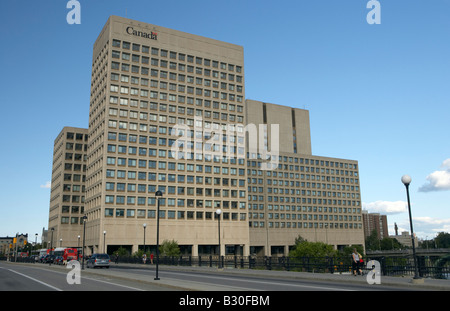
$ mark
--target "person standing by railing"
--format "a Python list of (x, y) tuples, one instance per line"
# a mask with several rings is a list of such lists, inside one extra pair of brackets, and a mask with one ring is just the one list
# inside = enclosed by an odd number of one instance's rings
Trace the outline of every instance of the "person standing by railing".
[(355, 247), (352, 254), (352, 268), (354, 276), (356, 276), (357, 271), (359, 276), (360, 274), (361, 276), (362, 272), (360, 265), (360, 261), (362, 260), (362, 257), (357, 251)]

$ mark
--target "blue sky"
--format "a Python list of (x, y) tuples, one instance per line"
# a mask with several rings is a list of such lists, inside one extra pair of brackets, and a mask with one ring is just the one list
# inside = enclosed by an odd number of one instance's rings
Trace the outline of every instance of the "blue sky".
[(362, 206), (371, 211), (388, 215), (389, 230), (392, 235), (395, 221), (402, 231), (409, 231), (405, 189), (400, 180), (404, 173), (412, 176), (411, 195), (414, 230), (420, 238), (431, 238), (441, 231), (450, 232), (450, 145), (448, 141), (450, 108), (450, 0), (381, 0), (381, 24), (369, 25), (366, 20), (368, 0), (299, 0), (293, 1), (233, 0), (151, 1), (81, 0), (81, 25), (69, 25), (65, 19), (69, 11), (66, 0), (33, 1), (17, 0), (0, 1), (1, 66), (0, 84), (1, 92), (3, 151), (0, 155), (1, 164), (0, 236), (13, 235), (17, 232), (41, 235), (43, 226), (47, 228), (50, 190), (46, 185), (51, 179), (53, 141), (64, 126), (87, 127), (88, 121), (92, 53), (93, 43), (110, 15), (118, 15), (244, 46), (246, 98), (310, 110), (312, 149), (314, 155), (359, 160)]

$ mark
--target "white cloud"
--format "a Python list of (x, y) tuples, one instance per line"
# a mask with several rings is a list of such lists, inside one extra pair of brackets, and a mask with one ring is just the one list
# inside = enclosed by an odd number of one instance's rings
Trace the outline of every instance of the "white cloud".
[(450, 190), (450, 158), (442, 162), (441, 169), (432, 173), (427, 176), (428, 183), (423, 185), (419, 188), (419, 192), (441, 191), (445, 191)]
[(39, 186), (42, 188), (48, 189), (51, 188), (51, 182), (49, 181), (47, 181), (46, 184)]
[(417, 226), (417, 230), (421, 230), (427, 232), (432, 232), (436, 233), (441, 232), (450, 232), (450, 219), (442, 219), (427, 217), (413, 217), (414, 225), (416, 229)]
[(376, 201), (374, 202), (366, 203), (362, 203), (363, 208), (367, 210), (372, 213), (389, 214), (397, 214), (407, 212), (407, 203), (404, 201)]

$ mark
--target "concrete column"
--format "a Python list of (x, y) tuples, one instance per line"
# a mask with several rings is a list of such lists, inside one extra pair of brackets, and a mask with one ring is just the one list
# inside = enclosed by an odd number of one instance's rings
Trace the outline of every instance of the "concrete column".
[(194, 257), (198, 257), (198, 244), (194, 244), (193, 246), (192, 244), (192, 256)]

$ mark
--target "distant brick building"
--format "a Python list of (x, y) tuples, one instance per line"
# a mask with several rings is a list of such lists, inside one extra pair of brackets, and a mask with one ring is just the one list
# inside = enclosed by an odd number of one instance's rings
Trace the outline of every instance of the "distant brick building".
[(378, 213), (369, 213), (368, 211), (364, 210), (362, 212), (363, 217), (364, 237), (366, 238), (372, 234), (373, 230), (376, 230), (378, 234), (378, 238), (381, 239), (388, 237), (389, 237), (387, 221), (387, 216), (385, 215), (381, 215)]

